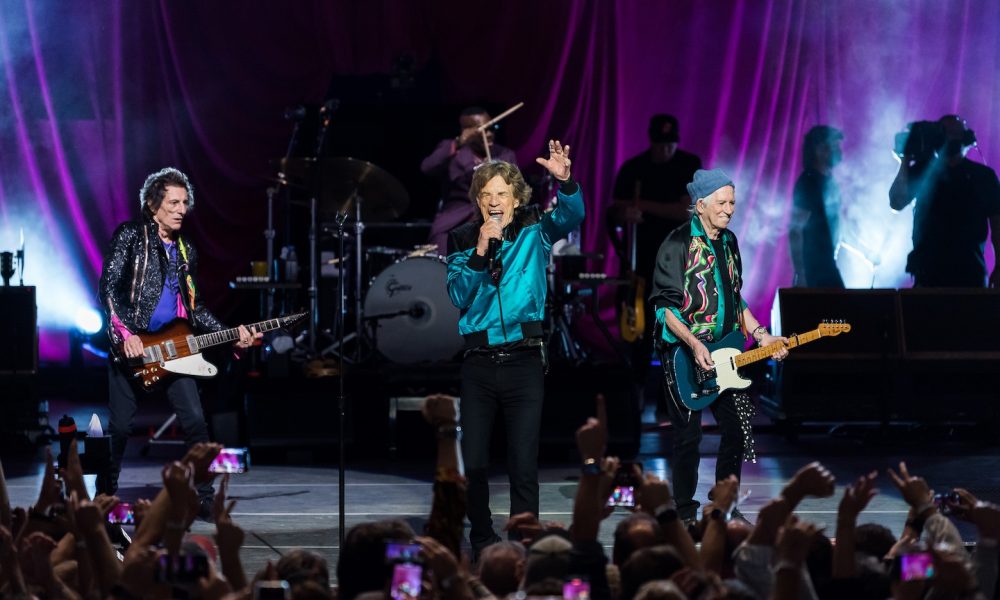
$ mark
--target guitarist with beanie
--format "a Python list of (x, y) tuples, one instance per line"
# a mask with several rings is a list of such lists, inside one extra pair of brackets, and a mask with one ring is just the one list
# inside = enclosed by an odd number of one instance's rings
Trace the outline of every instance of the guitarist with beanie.
[[(203, 303), (194, 280), (197, 264), (197, 253), (187, 238), (179, 235), (184, 219), (193, 206), (193, 189), (186, 175), (176, 169), (165, 168), (148, 176), (140, 192), (140, 218), (119, 225), (113, 236), (103, 266), (99, 287), (99, 299), (105, 311), (109, 335), (123, 360), (136, 360), (144, 355), (144, 346), (140, 334), (155, 332), (182, 318), (199, 332), (219, 332), (226, 328)], [(98, 492), (111, 495), (116, 492), (126, 445), (137, 409), (136, 395), (139, 384), (115, 365), (109, 364), (109, 427), (111, 438), (111, 475), (98, 481)], [(165, 387), (165, 392), (184, 432), (187, 445), (210, 441), (195, 379), (189, 376), (173, 377)], [(199, 516), (209, 516), (213, 491), (210, 482), (199, 486), (198, 493), (202, 504)], [(248, 349), (262, 333), (253, 333), (240, 325), (235, 346)]]
[[(728, 228), (736, 206), (734, 184), (721, 169), (697, 170), (687, 188), (692, 201), (691, 218), (668, 234), (657, 254), (650, 299), (656, 317), (655, 338), (668, 379), (666, 386), (672, 396), (668, 405), (674, 432), (673, 445), (672, 483), (678, 517), (686, 521), (695, 519), (700, 502), (694, 500), (700, 460), (701, 410), (689, 410), (678, 397), (670, 380), (669, 350), (681, 346), (692, 358), (696, 368), (709, 375), (715, 368), (707, 345), (737, 331), (752, 336), (756, 344), (787, 343), (787, 339), (770, 335), (754, 316), (742, 296), (742, 266), (736, 235)], [(720, 481), (733, 475), (740, 479), (742, 462), (755, 460), (750, 424), (754, 409), (746, 393), (729, 391), (720, 395), (710, 407), (719, 425), (721, 436), (715, 480)], [(772, 357), (779, 360), (787, 356), (788, 351), (782, 344)]]

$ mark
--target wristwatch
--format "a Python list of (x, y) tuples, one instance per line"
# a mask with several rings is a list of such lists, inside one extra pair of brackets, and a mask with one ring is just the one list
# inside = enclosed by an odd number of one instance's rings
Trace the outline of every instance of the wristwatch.
[(599, 460), (595, 458), (588, 458), (583, 461), (581, 467), (582, 475), (599, 475), (601, 472), (601, 466)]

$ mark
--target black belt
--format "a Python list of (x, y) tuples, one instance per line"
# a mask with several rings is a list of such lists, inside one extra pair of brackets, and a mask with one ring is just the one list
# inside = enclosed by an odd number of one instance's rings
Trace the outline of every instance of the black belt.
[(539, 352), (543, 345), (543, 341), (539, 338), (532, 338), (513, 343), (480, 347), (465, 351), (465, 358), (486, 358), (497, 364), (502, 364), (524, 355), (529, 352), (535, 353)]
[[(484, 330), (464, 335), (465, 345), (465, 349), (469, 350), (486, 347), (490, 346), (488, 332)], [(543, 337), (542, 321), (532, 321), (532, 322), (519, 323), (523, 339)]]

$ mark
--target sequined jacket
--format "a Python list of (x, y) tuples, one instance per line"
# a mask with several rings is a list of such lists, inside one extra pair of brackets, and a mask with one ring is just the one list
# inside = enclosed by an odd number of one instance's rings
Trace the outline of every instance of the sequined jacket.
[[(113, 235), (104, 263), (99, 286), (99, 299), (109, 324), (115, 316), (130, 332), (137, 333), (147, 330), (152, 315), (159, 301), (168, 269), (168, 257), (159, 237), (155, 221), (144, 211), (139, 220), (126, 222), (119, 226)], [(196, 277), (197, 251), (187, 238), (181, 237), (180, 241), (184, 245), (186, 258), (178, 254), (179, 266), (177, 275), (183, 303), (194, 328), (203, 331), (216, 331), (226, 328), (204, 304), (193, 281)], [(121, 343), (112, 326), (108, 328), (114, 342)]]

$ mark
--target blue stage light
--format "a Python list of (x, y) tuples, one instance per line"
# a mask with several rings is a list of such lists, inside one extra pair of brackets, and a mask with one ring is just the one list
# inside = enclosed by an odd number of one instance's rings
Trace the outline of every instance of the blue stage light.
[(100, 332), (103, 327), (103, 318), (100, 312), (95, 309), (87, 307), (78, 309), (75, 314), (74, 323), (75, 328), (81, 332), (88, 335), (92, 335)]

